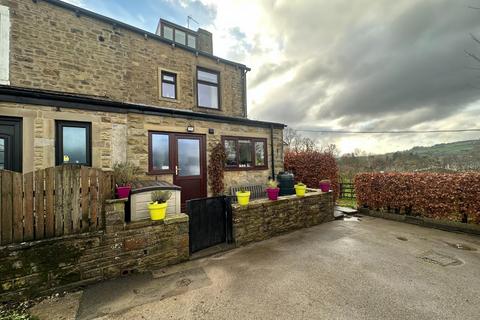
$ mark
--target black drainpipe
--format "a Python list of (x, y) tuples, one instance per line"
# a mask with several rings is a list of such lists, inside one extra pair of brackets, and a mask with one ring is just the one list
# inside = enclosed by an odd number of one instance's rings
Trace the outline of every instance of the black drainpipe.
[(247, 109), (247, 78), (246, 80), (248, 70), (242, 70), (242, 78), (243, 82), (242, 91), (243, 109), (244, 117), (247, 117), (248, 110)]
[(270, 126), (271, 144), (271, 165), (272, 175), (272, 179), (275, 179), (275, 173), (274, 156), (274, 141), (273, 143), (274, 136), (273, 125)]

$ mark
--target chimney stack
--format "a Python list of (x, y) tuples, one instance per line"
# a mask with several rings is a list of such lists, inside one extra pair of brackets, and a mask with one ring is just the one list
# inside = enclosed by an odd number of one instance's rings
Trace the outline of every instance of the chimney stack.
[(206, 52), (210, 54), (213, 54), (213, 48), (212, 33), (206, 30), (200, 28), (197, 30), (198, 38), (198, 50)]

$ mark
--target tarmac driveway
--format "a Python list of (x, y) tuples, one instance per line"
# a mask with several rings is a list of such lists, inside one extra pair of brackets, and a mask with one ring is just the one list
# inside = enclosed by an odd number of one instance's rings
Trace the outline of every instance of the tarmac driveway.
[[(151, 275), (137, 275), (92, 286), (77, 296), (80, 302), (77, 319), (305, 319), (480, 319), (480, 237), (452, 233), (369, 217), (364, 217), (359, 220), (336, 221), (298, 231), (211, 257), (157, 271)], [(50, 316), (56, 307), (49, 305)]]

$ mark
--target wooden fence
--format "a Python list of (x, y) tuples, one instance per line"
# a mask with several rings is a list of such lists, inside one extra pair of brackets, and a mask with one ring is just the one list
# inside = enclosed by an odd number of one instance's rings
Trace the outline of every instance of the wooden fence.
[(356, 197), (355, 191), (355, 187), (353, 183), (349, 182), (344, 182), (340, 183), (340, 198), (349, 199), (355, 199)]
[(112, 173), (93, 168), (75, 165), (64, 165), (23, 174), (4, 170), (0, 170), (0, 241), (1, 245), (24, 242), (98, 230), (103, 227), (104, 200), (112, 197)]

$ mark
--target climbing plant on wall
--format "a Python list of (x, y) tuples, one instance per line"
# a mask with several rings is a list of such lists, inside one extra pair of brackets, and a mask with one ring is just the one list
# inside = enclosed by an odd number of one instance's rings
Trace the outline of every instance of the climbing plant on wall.
[(219, 143), (211, 150), (208, 169), (209, 184), (213, 195), (219, 195), (223, 194), (224, 190), (224, 169), (226, 158), (226, 153), (223, 144)]

